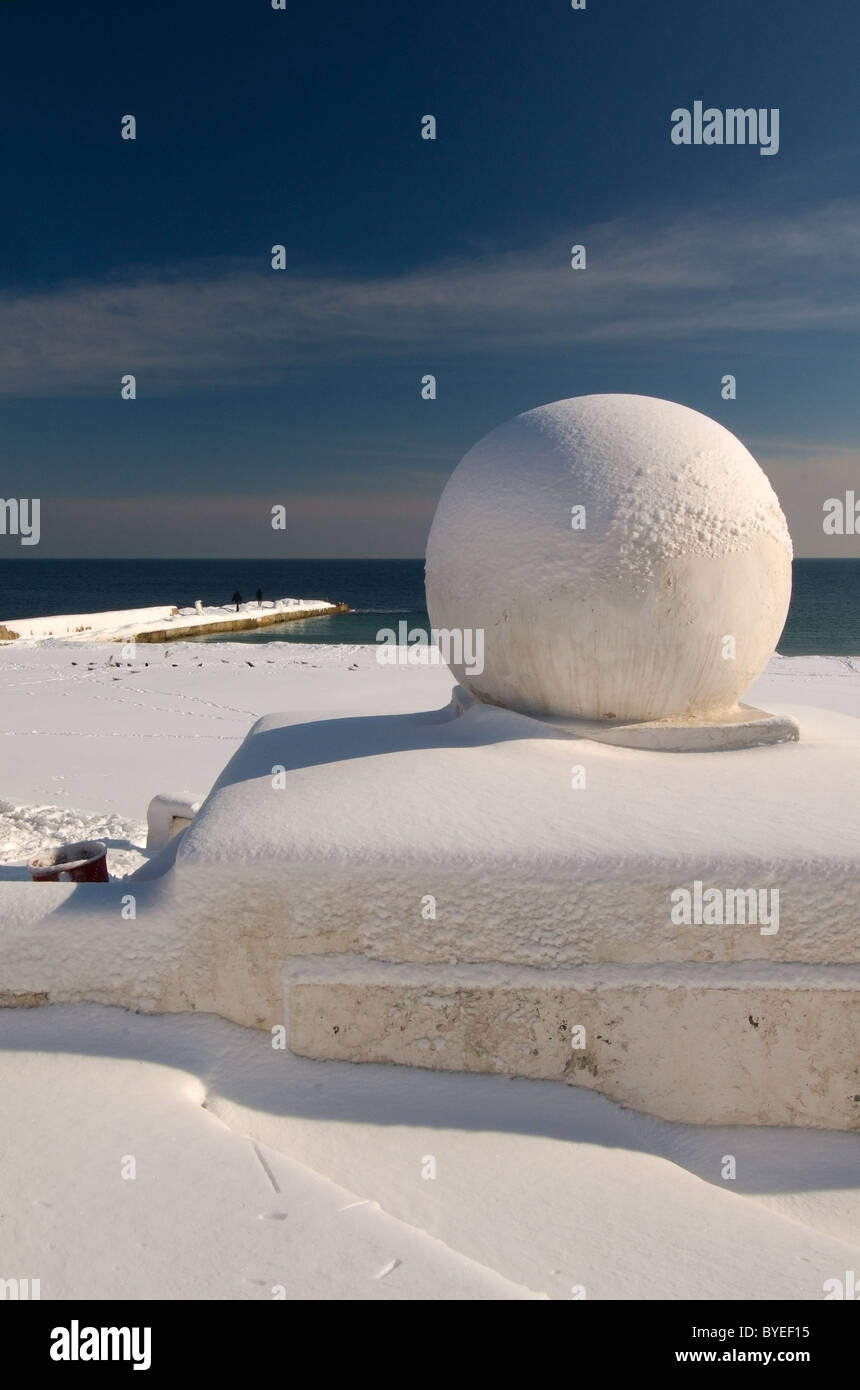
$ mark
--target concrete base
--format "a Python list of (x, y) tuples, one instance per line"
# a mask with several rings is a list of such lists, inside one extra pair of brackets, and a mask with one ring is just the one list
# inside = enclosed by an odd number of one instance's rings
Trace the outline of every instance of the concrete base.
[[(763, 745), (797, 741), (800, 735), (798, 723), (788, 715), (774, 715), (754, 707), (741, 704), (734, 709), (706, 719), (679, 717), (651, 721), (562, 719), (533, 716), (556, 734), (589, 739), (621, 747), (669, 752), (718, 751), (734, 750)], [(456, 686), (453, 697), (455, 708), (462, 714), (475, 702), (475, 697), (462, 686)]]
[(285, 1003), (291, 1051), (317, 1059), (379, 1062), (557, 1080), (594, 1089), (623, 1103), (681, 1123), (792, 1124), (860, 1130), (860, 967), (688, 966), (672, 972), (609, 966), (560, 971), (490, 967), (407, 967), (342, 956), (296, 960), (285, 969)]

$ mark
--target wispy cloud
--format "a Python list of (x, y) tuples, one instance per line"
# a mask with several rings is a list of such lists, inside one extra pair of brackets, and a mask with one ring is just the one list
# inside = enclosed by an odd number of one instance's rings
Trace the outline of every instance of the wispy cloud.
[[(0, 394), (7, 396), (94, 395), (117, 391), (120, 374), (133, 372), (149, 395), (218, 386), (267, 385), (289, 368), (361, 357), (371, 359), (409, 352), (451, 357), (621, 342), (683, 341), (706, 335), (711, 342), (753, 333), (786, 334), (812, 330), (856, 330), (860, 325), (860, 199), (782, 215), (733, 209), (688, 214), (658, 223), (653, 217), (576, 227), (528, 252), (491, 252), (394, 276), (361, 278), (230, 267), (218, 273), (212, 266), (61, 285), (51, 291), (0, 295)], [(570, 270), (568, 248), (573, 241), (587, 245), (588, 270)]]

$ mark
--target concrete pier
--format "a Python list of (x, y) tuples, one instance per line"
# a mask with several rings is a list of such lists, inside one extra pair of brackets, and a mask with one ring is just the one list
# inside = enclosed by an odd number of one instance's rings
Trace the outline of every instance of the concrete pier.
[[(310, 608), (278, 610), (274, 612), (238, 613), (231, 619), (222, 619), (180, 625), (176, 622), (154, 629), (146, 629), (135, 634), (135, 641), (149, 643), (164, 642), (202, 635), (256, 628), (309, 618), (349, 612), (349, 605), (342, 603), (324, 604)], [(108, 640), (119, 642), (129, 640), (121, 636), (115, 636)]]
[(237, 614), (234, 605), (180, 608), (168, 605), (147, 608), (5, 620), (0, 626), (0, 641), (31, 640), (73, 640), (118, 643), (140, 642), (157, 643), (204, 635), (243, 630), (347, 612), (349, 604), (319, 599), (285, 598), (266, 602), (259, 610), (253, 602), (244, 603)]

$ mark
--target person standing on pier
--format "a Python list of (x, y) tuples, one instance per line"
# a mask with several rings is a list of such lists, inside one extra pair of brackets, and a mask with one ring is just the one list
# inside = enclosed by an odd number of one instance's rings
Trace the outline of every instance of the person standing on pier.
[(262, 590), (259, 586), (255, 595), (258, 606), (258, 608), (262, 608), (263, 594)]
[(235, 604), (236, 608), (237, 614), (243, 601), (240, 593), (237, 590), (232, 597), (231, 601)]

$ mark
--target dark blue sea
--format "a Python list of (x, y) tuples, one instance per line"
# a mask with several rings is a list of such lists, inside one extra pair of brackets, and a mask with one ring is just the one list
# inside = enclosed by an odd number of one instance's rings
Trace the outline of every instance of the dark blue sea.
[[(254, 632), (230, 634), (230, 641), (260, 642), (374, 643), (379, 628), (396, 627), (400, 620), (425, 628), (430, 625), (424, 604), (423, 560), (113, 560), (53, 560), (27, 557), (0, 560), (0, 619), (174, 604), (187, 607), (200, 597), (205, 605), (226, 603), (236, 589), (249, 601), (260, 586), (266, 598), (291, 597), (323, 598), (348, 603), (353, 611), (343, 615), (298, 621)], [(778, 650), (783, 654), (860, 655), (860, 560), (795, 560), (792, 603)]]

